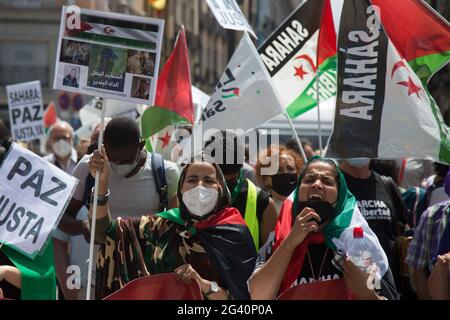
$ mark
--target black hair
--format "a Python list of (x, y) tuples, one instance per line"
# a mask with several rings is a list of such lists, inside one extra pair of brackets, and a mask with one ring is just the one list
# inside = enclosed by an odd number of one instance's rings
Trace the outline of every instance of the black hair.
[(138, 145), (141, 139), (139, 126), (135, 121), (130, 118), (126, 117), (119, 117), (117, 118), (113, 118), (107, 125), (104, 132), (104, 140), (111, 148), (118, 149), (124, 148), (131, 145)]
[[(297, 143), (297, 141), (295, 137), (293, 137), (287, 141), (284, 145), (286, 146), (286, 148), (294, 151), (298, 153), (297, 154), (301, 155), (302, 154)], [(303, 148), (308, 145), (312, 147), (314, 150), (313, 144), (308, 139), (304, 138), (300, 138), (300, 141)]]
[(5, 123), (1, 118), (0, 120), (0, 138), (8, 138), (10, 137), (10, 133), (8, 128)]
[(443, 164), (436, 162), (434, 164), (434, 170), (437, 176), (442, 177), (444, 178), (449, 170), (450, 166), (448, 165)]
[(1, 164), (12, 143), (14, 141), (10, 138), (1, 138), (0, 136), (0, 164)]
[[(230, 131), (224, 131), (224, 130), (217, 133), (208, 140), (205, 144), (205, 151), (208, 147), (213, 148), (210, 152), (211, 158), (212, 156), (224, 174), (233, 174), (239, 172), (241, 169), (245, 160), (245, 147), (238, 136)], [(227, 154), (233, 152), (233, 158), (230, 163), (228, 159)], [(222, 161), (218, 161), (220, 155), (215, 153), (218, 152), (222, 151)]]
[(396, 160), (386, 160), (372, 159), (370, 163), (370, 169), (378, 173), (378, 174), (391, 177), (398, 186), (399, 183), (399, 169), (396, 164)]

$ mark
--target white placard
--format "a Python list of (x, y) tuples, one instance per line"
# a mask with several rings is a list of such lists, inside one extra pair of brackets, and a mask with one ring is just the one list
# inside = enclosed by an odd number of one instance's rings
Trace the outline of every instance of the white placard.
[(19, 141), (30, 141), (45, 136), (45, 130), (43, 118), (43, 107), (40, 81), (32, 81), (34, 82), (29, 82), (6, 86), (7, 91), (12, 138)]
[(14, 142), (0, 167), (0, 242), (7, 244), (31, 258), (32, 258), (41, 250), (54, 226), (58, 223), (76, 187), (78, 180), (32, 152)]
[(59, 40), (53, 89), (69, 91), (90, 95), (103, 97), (135, 103), (153, 105), (155, 95), (160, 59), (161, 44), (164, 30), (164, 20), (82, 9), (75, 6), (65, 7), (62, 10)]
[(235, 0), (206, 0), (209, 7), (213, 13), (216, 19), (223, 28), (228, 29), (246, 31), (252, 34), (256, 38), (257, 38), (252, 28), (238, 5)]

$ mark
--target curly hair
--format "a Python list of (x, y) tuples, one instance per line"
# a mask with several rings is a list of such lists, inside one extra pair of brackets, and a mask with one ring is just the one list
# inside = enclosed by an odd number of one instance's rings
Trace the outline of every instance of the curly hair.
[(270, 176), (261, 174), (261, 168), (266, 168), (271, 166), (272, 157), (278, 155), (278, 158), (283, 155), (286, 155), (292, 157), (295, 163), (295, 169), (298, 176), (301, 170), (304, 165), (304, 162), (300, 156), (294, 151), (283, 146), (271, 144), (267, 149), (265, 149), (259, 153), (255, 171), (258, 184), (263, 188), (270, 188), (269, 179)]

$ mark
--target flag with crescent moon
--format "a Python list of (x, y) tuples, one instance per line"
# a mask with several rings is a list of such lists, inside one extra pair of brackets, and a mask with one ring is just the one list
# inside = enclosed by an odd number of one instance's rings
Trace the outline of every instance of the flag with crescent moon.
[[(315, 107), (318, 103), (323, 104), (335, 99), (336, 91), (336, 39), (331, 7), (329, 0), (309, 0), (303, 2), (275, 31), (258, 49), (259, 54), (271, 76), (275, 87), (279, 94), (283, 107), (291, 118), (295, 118)], [(319, 77), (315, 77), (319, 71)]]
[(338, 87), (334, 128), (329, 144), (326, 156), (339, 159), (346, 158), (367, 158), (392, 159), (408, 157), (427, 159), (450, 164), (450, 129), (444, 122), (438, 106), (426, 88), (431, 76), (447, 64), (450, 60), (450, 25), (423, 1), (407, 0), (390, 1), (386, 0), (346, 0), (343, 5), (338, 38), (338, 62), (337, 79)]

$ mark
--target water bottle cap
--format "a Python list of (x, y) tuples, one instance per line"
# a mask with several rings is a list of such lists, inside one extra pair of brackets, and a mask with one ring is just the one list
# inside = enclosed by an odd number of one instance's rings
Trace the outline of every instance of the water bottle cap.
[(353, 232), (353, 237), (356, 238), (363, 238), (364, 232), (362, 227), (354, 227)]

